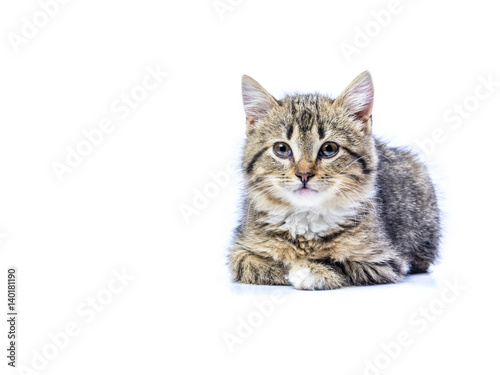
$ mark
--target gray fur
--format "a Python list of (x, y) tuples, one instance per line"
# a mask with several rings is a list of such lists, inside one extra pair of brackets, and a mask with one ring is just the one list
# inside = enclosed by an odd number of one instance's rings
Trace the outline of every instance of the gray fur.
[[(319, 94), (293, 95), (280, 100), (275, 99), (250, 77), (243, 77), (243, 96), (247, 118), (247, 138), (243, 154), (242, 167), (245, 178), (245, 196), (244, 213), (228, 255), (229, 265), (234, 281), (254, 284), (291, 285), (299, 289), (332, 289), (352, 285), (365, 285), (398, 282), (407, 274), (426, 272), (437, 259), (440, 234), (440, 216), (434, 187), (424, 165), (408, 150), (387, 146), (372, 135), (373, 86), (369, 72), (359, 75), (335, 100)], [(334, 142), (339, 151), (330, 158), (319, 152), (325, 144)], [(274, 147), (285, 142), (291, 151), (287, 156), (279, 156)]]
[(385, 232), (402, 256), (411, 261), (410, 273), (417, 273), (426, 272), (429, 266), (435, 262), (438, 256), (440, 237), (440, 215), (434, 186), (425, 167), (412, 152), (399, 148), (389, 147), (380, 141), (376, 141), (376, 146), (379, 157), (376, 187), (377, 191), (377, 210), (384, 225)]

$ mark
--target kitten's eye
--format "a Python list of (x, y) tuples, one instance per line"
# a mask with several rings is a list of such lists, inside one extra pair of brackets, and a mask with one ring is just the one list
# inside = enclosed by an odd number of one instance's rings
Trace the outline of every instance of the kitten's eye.
[(279, 142), (274, 145), (273, 149), (276, 155), (282, 158), (286, 158), (290, 156), (291, 154), (291, 149), (289, 145), (285, 143), (281, 142)]
[(339, 147), (336, 143), (332, 142), (326, 142), (321, 146), (319, 154), (323, 157), (326, 158), (330, 158), (334, 156), (338, 153), (339, 149)]

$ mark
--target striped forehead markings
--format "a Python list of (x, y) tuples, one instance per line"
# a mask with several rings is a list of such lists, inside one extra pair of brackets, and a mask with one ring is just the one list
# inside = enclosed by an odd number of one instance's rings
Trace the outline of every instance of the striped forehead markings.
[[(290, 98), (290, 110), (292, 117), (293, 125), (297, 124), (301, 132), (308, 132), (312, 131), (313, 127), (316, 126), (320, 140), (325, 137), (325, 128), (320, 116), (320, 98), (317, 96), (310, 95), (306, 97), (296, 97)], [(288, 126), (287, 131), (287, 138), (290, 140), (293, 134), (294, 129)]]

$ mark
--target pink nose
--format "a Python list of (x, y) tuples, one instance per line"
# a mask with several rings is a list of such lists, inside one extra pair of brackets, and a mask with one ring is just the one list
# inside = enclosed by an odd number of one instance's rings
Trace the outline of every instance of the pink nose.
[(303, 182), (306, 182), (314, 176), (315, 175), (311, 172), (300, 172), (295, 175)]

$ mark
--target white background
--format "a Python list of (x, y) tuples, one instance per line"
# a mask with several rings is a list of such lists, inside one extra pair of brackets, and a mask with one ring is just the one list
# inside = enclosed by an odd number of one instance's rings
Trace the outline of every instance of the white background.
[[(478, 374), (495, 372), (499, 330), (498, 283), (498, 115), (500, 88), (480, 89), (482, 99), (472, 99), (482, 78), (500, 82), (499, 16), (491, 1), (401, 1), (398, 11), (377, 28), (374, 14), (387, 14), (389, 1), (234, 1), (220, 17), (211, 1), (69, 1), (15, 51), (12, 33), (21, 36), (25, 19), (44, 21), (38, 1), (2, 2), (0, 16), (3, 38), (0, 47), (0, 267), (1, 311), (6, 311), (7, 266), (18, 267), (18, 364), (32, 369), (35, 357), (43, 370), (23, 373), (70, 374), (190, 374), (206, 372), (222, 374), (320, 373), (325, 374)], [(317, 91), (335, 96), (360, 72), (369, 69), (375, 84), (374, 131), (395, 145), (408, 145), (419, 151), (418, 143), (438, 133), (434, 149), (426, 158), (439, 185), (445, 224), (441, 262), (430, 275), (415, 276), (398, 285), (351, 288), (336, 291), (306, 292), (286, 288), (231, 285), (223, 258), (238, 218), (239, 176), (231, 173), (230, 182), (214, 192), (212, 174), (224, 175), (228, 164), (238, 160), (245, 133), (240, 88), (241, 74), (251, 75), (277, 98), (288, 92)], [(114, 130), (59, 182), (52, 163), (64, 163), (68, 146), (75, 149), (84, 138), (82, 131), (96, 129), (103, 118), (112, 119)], [(171, 73), (123, 120), (111, 107), (113, 102), (137, 88), (148, 74), (147, 67)], [(192, 206), (197, 192), (207, 189), (213, 193), (201, 210), (185, 219), (179, 209)], [(342, 51), (342, 42), (355, 46), (355, 36), (368, 27), (372, 36), (349, 60)], [(106, 291), (115, 273), (125, 272), (134, 277), (117, 293)], [(454, 128), (442, 117), (465, 101), (469, 109)], [(50, 334), (60, 337), (68, 323), (76, 325), (78, 334), (53, 347)], [(1, 325), (2, 373), (19, 373), (6, 365), (7, 325)], [(227, 334), (238, 335), (249, 320), (255, 326), (240, 342), (227, 346)], [(97, 296), (101, 304), (90, 322), (88, 299)], [(399, 349), (395, 341), (406, 331), (411, 343)], [(264, 303), (270, 312), (264, 318), (254, 303)], [(465, 286), (454, 295), (449, 289), (449, 282)], [(36, 353), (51, 357), (41, 365)], [(274, 293), (280, 297), (279, 303), (269, 302)], [(432, 311), (423, 319), (422, 307)], [(392, 358), (383, 348), (392, 347)], [(379, 368), (367, 370), (370, 362)]]

